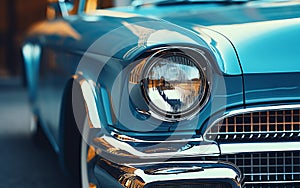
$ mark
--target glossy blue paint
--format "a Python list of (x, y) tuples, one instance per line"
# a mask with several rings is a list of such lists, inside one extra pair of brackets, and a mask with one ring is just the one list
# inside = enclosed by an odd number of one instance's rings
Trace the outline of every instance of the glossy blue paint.
[(241, 24), (245, 23), (258, 22), (272, 20), (279, 20), (286, 19), (295, 18), (299, 17), (299, 12), (300, 6), (298, 2), (292, 1), (250, 1), (245, 3), (235, 4), (234, 2), (227, 4), (221, 4), (217, 2), (193, 4), (184, 4), (168, 6), (148, 6), (136, 8), (128, 7), (113, 8), (112, 10), (137, 14), (151, 17), (158, 18), (172, 22), (179, 23), (189, 23), (198, 24), (203, 26), (222, 25)]
[[(238, 63), (232, 63), (235, 58), (229, 58), (231, 54), (225, 52), (231, 48), (222, 48), (223, 42), (219, 47), (217, 42), (211, 48), (218, 46), (217, 52), (227, 54), (223, 56), (230, 59), (223, 64), (219, 64), (222, 71), (226, 74), (241, 74), (240, 68), (242, 68), (244, 75), (245, 104), (250, 104), (276, 101), (279, 102), (300, 99), (298, 88), (299, 79), (295, 75), (295, 79), (290, 79), (289, 74), (277, 74), (279, 73), (299, 72), (300, 66), (299, 50), (298, 46), (300, 38), (299, 36), (300, 30), (299, 24), (300, 8), (299, 4), (292, 2), (250, 2), (242, 5), (222, 6), (213, 4), (199, 5), (192, 5), (194, 8), (189, 5), (183, 5), (170, 7), (176, 11), (181, 12), (181, 14), (173, 13), (165, 7), (156, 6), (133, 9), (120, 8), (115, 10), (120, 10), (139, 14), (140, 12), (164, 19), (182, 26), (198, 33), (205, 39), (206, 35), (218, 42), (227, 38), (232, 44), (240, 62), (241, 67), (237, 67)], [(264, 82), (260, 80), (270, 80), (269, 78), (271, 73), (276, 74), (276, 79), (271, 82)], [(214, 31), (224, 36), (217, 41), (217, 35)], [(211, 31), (196, 24), (208, 26)], [(194, 7), (203, 6), (199, 11)], [(199, 33), (198, 30), (205, 31), (204, 33)], [(286, 87), (286, 85), (291, 85), (295, 87)], [(235, 87), (243, 87), (240, 84)], [(149, 13), (153, 10), (154, 14)], [(180, 7), (183, 11), (179, 11)]]
[(235, 50), (233, 45), (223, 36), (219, 33), (209, 29), (202, 27), (198, 25), (194, 25), (189, 27), (188, 28), (196, 32), (203, 38), (207, 40), (207, 42), (210, 46), (214, 55), (217, 58), (217, 62), (223, 74), (228, 75), (235, 76), (242, 75), (242, 70)]
[(110, 99), (106, 89), (102, 87), (101, 86), (101, 90), (103, 105), (105, 111), (106, 119), (107, 117), (107, 122), (109, 125), (113, 125), (113, 123), (111, 111), (112, 111), (110, 103)]
[(300, 85), (299, 87), (300, 79), (300, 72), (290, 72), (288, 73), (269, 73), (245, 74), (245, 85), (246, 93), (245, 91), (246, 99), (246, 104), (248, 105), (258, 103), (275, 103), (273, 102), (282, 103), (288, 103), (288, 101), (300, 101)]
[(289, 101), (287, 100), (300, 100), (299, 76), (300, 68), (300, 60), (299, 55), (300, 51), (298, 47), (300, 40), (299, 34), (300, 32), (300, 21), (299, 17), (294, 19), (289, 19), (273, 21), (258, 22), (225, 26), (215, 26), (210, 28), (220, 32), (232, 41), (237, 51), (240, 60), (244, 75), (245, 94), (246, 104)]
[[(299, 21), (300, 11), (300, 5), (294, 2), (261, 2), (251, 2), (240, 5), (225, 5), (215, 4), (187, 5), (161, 6), (156, 6), (144, 7), (134, 9), (130, 8), (117, 8), (112, 10), (124, 11), (132, 13), (147, 15), (163, 19), (177, 24), (191, 30), (198, 27), (205, 26), (222, 34), (231, 41), (236, 49), (245, 73), (271, 72), (299, 71), (299, 62), (296, 56), (298, 50), (297, 45), (299, 41), (298, 33), (300, 32)], [(240, 73), (237, 68), (228, 72), (229, 74)], [(289, 66), (282, 62), (289, 60), (292, 60)], [(282, 44), (290, 47), (290, 50), (285, 50)], [(228, 64), (228, 70), (235, 66), (232, 64)], [(213, 39), (216, 39), (216, 34), (214, 34)], [(208, 35), (213, 34), (210, 31)], [(273, 55), (273, 59), (269, 58)], [(254, 65), (255, 63), (260, 66)], [(259, 53), (259, 59), (257, 57)]]
[[(64, 83), (74, 74), (82, 56), (88, 51), (93, 60), (83, 71), (95, 82), (99, 82), (102, 88), (106, 88), (106, 92), (102, 93), (101, 104), (105, 110), (109, 125), (125, 130), (128, 123), (138, 131), (141, 123), (135, 118), (128, 119), (131, 115), (130, 105), (123, 104), (119, 99), (126, 94), (123, 87), (112, 93), (114, 96), (108, 107), (107, 94), (112, 92), (112, 85), (116, 80), (120, 72), (127, 68), (139, 55), (152, 48), (163, 45), (176, 45), (189, 46), (194, 45), (208, 50), (214, 60), (212, 64), (216, 66), (211, 100), (199, 115), (200, 121), (182, 123), (181, 129), (192, 130), (197, 129), (213, 114), (228, 108), (244, 105), (244, 97), (248, 103), (261, 102), (260, 90), (248, 84), (248, 77), (242, 75), (246, 73), (271, 72), (270, 65), (258, 62), (260, 66), (253, 66), (253, 63), (247, 63), (251, 60), (256, 62), (255, 56), (258, 43), (268, 46), (270, 41), (280, 44), (286, 41), (279, 32), (272, 34), (274, 26), (266, 29), (248, 33), (248, 39), (236, 33), (256, 27), (256, 23), (263, 26), (266, 20), (288, 18), (293, 16), (299, 5), (291, 5), (283, 6), (283, 10), (290, 6), (291, 11), (287, 14), (276, 17), (272, 17), (261, 4), (249, 3), (238, 5), (212, 4), (201, 5), (159, 6), (132, 8), (116, 8), (105, 12), (101, 11), (91, 14), (79, 14), (43, 23), (47, 30), (33, 28), (27, 41), (34, 42), (44, 47), (43, 58), (49, 60), (53, 55), (49, 56), (47, 50), (51, 54), (55, 54), (55, 67), (50, 68), (51, 74), (49, 72), (49, 65), (41, 65), (48, 76), (41, 76), (40, 103), (41, 108), (51, 96), (44, 98), (51, 93), (58, 98), (62, 95)], [(56, 100), (49, 105), (52, 109), (50, 114), (46, 109), (41, 111), (53, 127), (59, 122), (53, 120), (60, 110), (60, 100)], [(96, 80), (98, 72), (91, 68), (92, 66), (105, 67), (101, 80)], [(296, 36), (297, 26), (287, 29), (290, 24), (286, 23), (278, 28), (287, 32), (292, 28)], [(146, 31), (151, 33), (148, 38), (142, 40), (136, 32)], [(56, 75), (57, 79), (50, 79), (51, 75), (59, 70), (63, 70), (62, 75)], [(47, 32), (52, 28), (60, 27), (64, 28), (62, 32)], [(284, 50), (285, 55), (296, 55), (294, 47), (291, 51)], [(118, 121), (113, 121), (114, 117), (125, 119), (125, 124)], [(271, 67), (283, 71), (283, 64)], [(112, 57), (116, 60), (106, 64), (107, 58)], [(288, 96), (283, 99), (289, 100), (297, 99), (297, 97)], [(57, 82), (61, 82), (54, 89), (51, 85)], [(129, 13), (123, 15), (114, 11), (121, 11)], [(279, 9), (268, 5), (268, 10)], [(296, 67), (285, 66), (286, 70), (292, 69)], [(294, 44), (298, 40), (287, 39)], [(273, 101), (272, 96), (268, 96), (268, 101)], [(149, 126), (156, 120), (150, 119)], [(65, 63), (59, 65), (58, 60)], [(60, 91), (58, 96), (53, 93)], [(151, 14), (150, 18), (143, 16)], [(46, 82), (42, 77), (49, 79)], [(297, 62), (290, 65), (296, 66)], [(200, 25), (210, 26), (206, 28)], [(264, 37), (267, 31), (268, 37)], [(274, 36), (278, 40), (272, 40)], [(118, 109), (115, 113), (112, 109)], [(57, 49), (61, 52), (56, 54)], [(256, 38), (254, 42), (251, 38)], [(57, 131), (53, 128), (53, 133)], [(245, 22), (249, 24), (240, 24)], [(238, 17), (234, 15), (242, 15)]]
[[(92, 102), (97, 108), (102, 129), (113, 130), (124, 135), (151, 140), (167, 138), (171, 135), (182, 136), (188, 136), (200, 138), (206, 127), (216, 119), (232, 109), (242, 109), (250, 105), (258, 105), (263, 103), (282, 104), (297, 102), (300, 100), (300, 64), (298, 56), (299, 52), (300, 34), (300, 2), (286, 3), (252, 2), (240, 4), (224, 4), (212, 3), (192, 5), (148, 6), (136, 8), (116, 8), (87, 14), (83, 13), (84, 1), (81, 2), (78, 14), (43, 22), (33, 27), (24, 43), (23, 51), (30, 95), (38, 116), (43, 119), (43, 125), (55, 144), (60, 144), (60, 119), (64, 93), (68, 82), (72, 78), (81, 76), (89, 83), (94, 95)], [(136, 84), (138, 92), (128, 89), (129, 75), (133, 68), (159, 48), (176, 46), (178, 48), (193, 48), (201, 50), (209, 60), (209, 64), (206, 68), (211, 72), (208, 101), (194, 117), (180, 121), (163, 121), (148, 113), (140, 114), (144, 111), (148, 112), (147, 103), (140, 91), (140, 85)], [(39, 57), (33, 50), (35, 46), (40, 47), (41, 52)], [(77, 80), (79, 85), (82, 80)], [(30, 47), (28, 51), (26, 46)]]
[(29, 99), (31, 103), (37, 96), (36, 97), (36, 93), (37, 95), (35, 86), (37, 85), (38, 79), (39, 65), (41, 53), (41, 49), (40, 46), (31, 44), (30, 42), (23, 46), (22, 53), (24, 59), (24, 63), (26, 63), (24, 67), (25, 67), (25, 72), (26, 80), (28, 85), (29, 91)]
[(299, 34), (300, 32), (300, 21), (299, 17), (294, 19), (288, 19), (271, 21), (255, 22), (253, 23), (237, 24), (225, 26), (214, 26), (210, 28), (221, 33), (229, 39), (234, 45), (237, 51), (244, 74), (267, 73), (277, 73), (296, 72), (300, 72), (300, 60), (299, 55), (300, 51), (298, 47), (300, 40)]

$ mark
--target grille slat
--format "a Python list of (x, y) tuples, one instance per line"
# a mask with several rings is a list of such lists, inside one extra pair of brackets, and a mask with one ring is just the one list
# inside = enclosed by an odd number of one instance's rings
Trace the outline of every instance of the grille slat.
[[(296, 108), (289, 108), (289, 106), (284, 106), (288, 108), (281, 109), (275, 108), (271, 108), (258, 111), (242, 111), (242, 113), (232, 113), (226, 116), (222, 119), (217, 120), (205, 133), (205, 139), (212, 140), (224, 145), (234, 143), (257, 143), (259, 148), (259, 143), (289, 143), (300, 141), (300, 113), (299, 106)], [(230, 162), (237, 165), (245, 177), (244, 181), (247, 188), (266, 187), (300, 187), (300, 149), (295, 148), (291, 149), (294, 151), (284, 150), (275, 151), (266, 149), (255, 153), (224, 154), (218, 157), (206, 157), (210, 160), (217, 160)], [(243, 149), (243, 152), (247, 152), (247, 149)]]
[[(246, 183), (246, 187), (257, 187), (253, 185), (252, 186), (251, 182), (261, 182), (261, 183), (269, 181), (275, 181), (283, 183), (286, 182), (300, 182), (300, 151), (291, 151), (289, 152), (270, 152), (262, 153), (240, 154), (233, 154), (216, 157), (207, 158), (210, 160), (214, 160), (225, 161), (233, 163), (237, 165), (241, 171), (245, 178), (244, 181)], [(266, 187), (265, 183), (264, 186), (261, 187)]]
[(205, 135), (206, 139), (210, 140), (214, 140), (220, 142), (240, 142), (249, 141), (253, 142), (258, 141), (258, 142), (262, 141), (291, 141), (289, 140), (300, 141), (300, 121), (299, 123), (300, 115), (300, 109), (292, 109), (290, 110), (274, 110), (259, 112), (252, 112), (230, 116), (220, 120), (212, 125), (206, 133)]

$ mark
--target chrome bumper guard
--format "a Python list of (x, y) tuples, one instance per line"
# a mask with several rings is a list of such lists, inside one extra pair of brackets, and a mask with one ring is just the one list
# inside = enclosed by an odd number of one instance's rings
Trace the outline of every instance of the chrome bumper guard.
[(88, 136), (93, 139), (86, 142), (89, 143), (96, 148), (96, 153), (103, 158), (115, 163), (140, 163), (152, 161), (165, 161), (171, 159), (178, 158), (193, 157), (212, 156), (216, 156), (220, 155), (220, 151), (218, 146), (216, 143), (203, 141), (202, 137), (196, 138), (178, 140), (150, 141), (140, 140), (123, 135), (119, 135), (115, 133), (105, 134), (101, 136)]
[[(106, 159), (100, 158), (97, 162), (94, 171), (96, 177), (100, 178), (97, 182), (103, 182), (103, 178), (110, 178), (110, 180), (104, 182), (110, 182), (111, 185), (106, 184), (105, 186), (109, 186), (131, 188), (147, 188), (169, 187), (167, 188), (176, 187), (178, 188), (187, 186), (191, 188), (195, 187), (216, 188), (232, 188), (241, 187), (242, 176), (237, 167), (230, 163), (210, 162), (206, 161), (204, 162), (186, 161), (166, 162), (131, 164), (118, 164), (112, 163)], [(102, 176), (107, 173), (111, 177)]]

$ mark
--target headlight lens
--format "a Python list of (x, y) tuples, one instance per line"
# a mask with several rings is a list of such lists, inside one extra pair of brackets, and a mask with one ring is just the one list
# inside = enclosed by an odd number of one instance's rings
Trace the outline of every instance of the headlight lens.
[(207, 64), (207, 60), (204, 55), (197, 51), (197, 57), (193, 57), (185, 51), (179, 50), (162, 50), (157, 52), (144, 62), (141, 75), (141, 80), (142, 90), (151, 111), (165, 119), (172, 120), (176, 120), (186, 118), (198, 112), (207, 97), (208, 83), (206, 74)]

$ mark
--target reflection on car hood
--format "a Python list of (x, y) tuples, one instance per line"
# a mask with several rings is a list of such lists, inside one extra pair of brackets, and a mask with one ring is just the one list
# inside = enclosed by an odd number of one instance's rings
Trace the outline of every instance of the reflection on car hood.
[(223, 26), (211, 26), (212, 29), (221, 33), (231, 41), (235, 47), (237, 51), (244, 74), (255, 73), (269, 73), (300, 72), (299, 43), (300, 45), (300, 18), (296, 18), (294, 19), (290, 19), (249, 23), (243, 24), (238, 24)]
[(161, 18), (186, 28), (192, 31), (194, 26), (206, 26), (222, 34), (232, 42), (237, 51), (242, 67), (244, 73), (275, 72), (300, 72), (300, 58), (296, 57), (299, 50), (300, 39), (299, 35), (300, 31), (300, 1), (280, 2), (255, 1), (243, 4), (224, 5), (220, 4), (206, 4), (194, 5), (141, 7), (137, 9), (125, 9), (119, 8), (117, 10)]
[(289, 100), (300, 100), (299, 92), (300, 94), (300, 60), (299, 56), (300, 32), (300, 18), (293, 18), (295, 19), (290, 19), (239, 24), (224, 26), (213, 26), (211, 28), (221, 33), (229, 39), (233, 44), (237, 52), (244, 75), (244, 80), (245, 100), (246, 104), (271, 101), (269, 102)]
[(300, 1), (269, 3), (263, 2), (252, 2), (241, 5), (223, 6), (212, 8), (193, 10), (174, 15), (169, 14), (161, 17), (184, 26), (183, 23), (187, 23), (207, 26), (212, 29), (222, 34), (231, 41), (237, 51), (240, 62), (244, 73), (252, 73), (295, 72), (300, 72), (300, 58), (298, 57), (300, 40)]
[[(299, 56), (300, 32), (300, 1), (270, 3), (252, 2), (241, 5), (224, 6), (215, 4), (198, 6), (198, 5), (178, 7), (174, 6), (172, 11), (167, 10), (163, 7), (156, 7), (156, 16), (191, 30), (197, 26), (206, 26), (211, 29), (220, 33), (224, 36), (232, 43), (236, 50), (244, 75), (244, 82), (245, 100), (246, 104), (261, 102), (277, 102), (296, 100), (300, 100), (300, 60)], [(146, 8), (146, 12), (151, 10)]]

